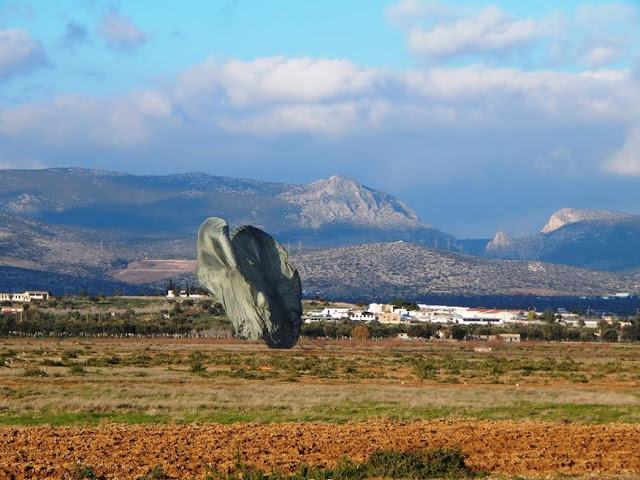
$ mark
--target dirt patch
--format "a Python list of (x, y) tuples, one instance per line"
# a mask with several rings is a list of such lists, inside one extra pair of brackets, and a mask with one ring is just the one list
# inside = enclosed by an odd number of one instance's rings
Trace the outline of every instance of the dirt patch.
[(192, 260), (142, 260), (129, 263), (125, 269), (112, 275), (119, 280), (134, 284), (142, 284), (169, 278), (187, 273), (193, 273), (195, 270), (196, 262)]
[(76, 463), (90, 465), (97, 474), (110, 478), (135, 478), (146, 473), (155, 465), (162, 465), (165, 472), (176, 478), (203, 478), (207, 465), (222, 471), (232, 469), (238, 454), (249, 463), (266, 470), (275, 469), (290, 472), (302, 465), (331, 466), (344, 456), (360, 462), (377, 449), (413, 450), (460, 446), (468, 458), (467, 462), (473, 469), (488, 471), (494, 474), (524, 475), (573, 474), (627, 474), (640, 473), (640, 458), (637, 454), (640, 443), (640, 425), (621, 424), (589, 425), (536, 422), (441, 421), (404, 422), (373, 422), (338, 425), (309, 423), (259, 424), (214, 424), (154, 427), (110, 425), (93, 428), (64, 427), (0, 428), (0, 478), (64, 478)]

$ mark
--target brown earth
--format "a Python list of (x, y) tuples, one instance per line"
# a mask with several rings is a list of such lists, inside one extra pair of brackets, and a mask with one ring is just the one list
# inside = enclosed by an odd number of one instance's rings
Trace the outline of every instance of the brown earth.
[(185, 274), (195, 272), (196, 261), (192, 260), (165, 260), (156, 259), (152, 260), (144, 260), (132, 262), (127, 265), (127, 268), (112, 275), (119, 280), (134, 284), (143, 284)]
[(467, 462), (471, 468), (499, 475), (541, 476), (560, 473), (581, 475), (640, 474), (640, 425), (625, 424), (589, 425), (542, 422), (442, 421), (396, 422), (375, 422), (338, 424), (299, 423), (269, 424), (217, 424), (151, 427), (142, 426), (108, 425), (93, 428), (57, 427), (0, 428), (0, 478), (56, 479), (67, 478), (75, 463), (91, 466), (97, 474), (109, 479), (138, 477), (147, 474), (154, 465), (162, 465), (164, 472), (175, 478), (204, 478), (207, 465), (222, 472), (232, 469), (238, 454), (248, 463), (268, 471), (274, 468), (288, 473), (302, 465), (331, 466), (344, 456), (360, 462), (377, 449), (391, 448), (401, 450), (431, 449), (440, 446), (459, 446), (468, 457)]

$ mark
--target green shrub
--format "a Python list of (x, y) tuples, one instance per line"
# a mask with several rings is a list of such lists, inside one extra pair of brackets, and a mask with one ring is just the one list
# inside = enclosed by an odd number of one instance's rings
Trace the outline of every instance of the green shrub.
[(433, 363), (425, 361), (422, 361), (417, 363), (414, 367), (414, 372), (417, 377), (423, 379), (436, 379), (438, 372), (438, 367)]
[(96, 358), (91, 358), (86, 361), (86, 365), (88, 366), (103, 367), (107, 367), (116, 365), (120, 364), (121, 360), (118, 356), (110, 356), (106, 357)]
[(201, 361), (194, 359), (190, 362), (189, 371), (189, 372), (197, 375), (201, 375), (205, 373), (206, 371), (206, 367)]
[(75, 463), (70, 472), (71, 479), (75, 480), (90, 479), (99, 479), (103, 478), (96, 475), (96, 474), (91, 466)]
[(41, 361), (41, 365), (43, 366), (56, 367), (64, 366), (64, 363), (60, 361), (49, 359), (45, 359)]
[(491, 374), (496, 375), (500, 375), (504, 373), (504, 369), (508, 361), (501, 357), (496, 357), (492, 355), (488, 356), (484, 362), (486, 370), (487, 368)]
[(23, 374), (26, 377), (48, 377), (48, 373), (43, 369), (35, 368), (26, 368)]
[(62, 359), (65, 360), (73, 359), (78, 358), (78, 354), (81, 352), (78, 350), (65, 350), (61, 355)]
[(77, 375), (83, 375), (87, 373), (82, 363), (72, 363), (71, 365), (70, 363), (68, 370), (70, 374)]
[(372, 478), (412, 479), (435, 478), (449, 478), (474, 476), (474, 472), (465, 464), (465, 457), (459, 448), (438, 448), (424, 452), (405, 452), (393, 450), (382, 450), (374, 452), (364, 463), (358, 464), (347, 458), (341, 459), (333, 469), (314, 468), (304, 465), (296, 472), (289, 475), (273, 471), (268, 473), (246, 464), (241, 459), (237, 460), (235, 470), (231, 473), (221, 474), (209, 466), (205, 480), (322, 480), (326, 479), (343, 480), (360, 480)]
[(170, 479), (170, 476), (164, 472), (162, 465), (157, 464), (151, 469), (148, 474), (137, 478), (139, 480), (159, 480)]
[(392, 450), (382, 450), (373, 453), (361, 467), (365, 470), (365, 474), (361, 478), (383, 477), (392, 478), (409, 478), (414, 479), (459, 476), (469, 476), (472, 472), (465, 463), (465, 458), (460, 449), (438, 448), (425, 452), (400, 452)]
[(449, 376), (448, 377), (444, 377), (440, 379), (439, 380), (440, 383), (451, 384), (458, 384), (461, 382), (460, 381), (457, 377)]
[(588, 383), (589, 381), (587, 377), (583, 374), (570, 374), (566, 376), (571, 382), (576, 383)]

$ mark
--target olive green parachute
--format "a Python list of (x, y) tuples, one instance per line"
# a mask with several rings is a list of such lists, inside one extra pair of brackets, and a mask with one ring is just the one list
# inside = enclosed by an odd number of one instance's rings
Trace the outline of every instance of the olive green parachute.
[(208, 289), (224, 307), (238, 336), (253, 340), (263, 338), (270, 348), (290, 348), (294, 346), (300, 334), (302, 309), (301, 304), (301, 285), (298, 271), (291, 263), (283, 246), (269, 235), (261, 230), (251, 226), (240, 227), (230, 237), (228, 223), (221, 218), (211, 217), (201, 224), (198, 235), (197, 277), (201, 285)]

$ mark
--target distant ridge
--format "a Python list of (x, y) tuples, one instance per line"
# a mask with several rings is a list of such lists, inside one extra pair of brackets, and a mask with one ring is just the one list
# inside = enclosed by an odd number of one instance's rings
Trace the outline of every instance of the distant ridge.
[(228, 220), (233, 227), (245, 224), (251, 224), (268, 231), (281, 241), (333, 246), (359, 243), (369, 241), (409, 240), (428, 245), (455, 245), (455, 238), (422, 221), (405, 203), (385, 193), (362, 185), (352, 179), (338, 175), (304, 185), (272, 183), (195, 173), (151, 176), (75, 168), (55, 168), (36, 170), (0, 170), (4, 180), (0, 185), (0, 211), (51, 224), (113, 230), (130, 235), (163, 235), (183, 238), (195, 234), (200, 223), (209, 216), (219, 216)]
[(538, 260), (606, 271), (628, 271), (640, 267), (640, 216), (602, 210), (587, 210), (571, 208), (564, 208), (554, 213), (539, 234), (518, 238), (508, 238), (500, 232), (496, 236), (485, 248), (485, 256), (490, 258), (532, 260)]
[(491, 260), (440, 251), (404, 242), (371, 244), (320, 250), (294, 256), (294, 260), (299, 270), (305, 288), (326, 292), (334, 298), (349, 296), (353, 298), (392, 298), (397, 295), (415, 298), (436, 292), (485, 295), (506, 294), (553, 295), (597, 295), (620, 291), (638, 291), (637, 281), (610, 273), (593, 271), (536, 261), (519, 261)]
[[(312, 291), (321, 291), (333, 298), (391, 298), (395, 296), (416, 298), (435, 293), (445, 293), (463, 295), (602, 295), (620, 291), (640, 292), (640, 280), (609, 273), (594, 271), (536, 261), (519, 261), (491, 260), (435, 250), (406, 242), (392, 242), (314, 250), (291, 256), (300, 273), (304, 289)], [(118, 277), (136, 282), (158, 282), (169, 277), (178, 278), (185, 283), (194, 283), (195, 261), (157, 260), (148, 260), (131, 263)]]
[(61, 296), (65, 294), (75, 294), (85, 291), (95, 295), (100, 292), (110, 296), (115, 293), (130, 295), (140, 293), (157, 293), (159, 289), (141, 285), (135, 286), (109, 278), (87, 277), (75, 275), (46, 272), (36, 270), (5, 266), (0, 266), (0, 292), (7, 293), (19, 293), (29, 290), (40, 290), (47, 291), (56, 296)]
[(37, 170), (0, 170), (0, 265), (36, 271), (79, 276), (97, 281), (115, 275), (132, 262), (153, 258), (194, 259), (197, 228), (206, 217), (219, 216), (227, 219), (233, 228), (247, 223), (263, 229), (295, 250), (394, 240), (408, 240), (430, 245), (456, 245), (453, 237), (421, 221), (411, 209), (398, 199), (342, 176), (334, 176), (305, 185), (272, 183), (195, 173), (152, 176), (76, 168), (54, 168)]
[(284, 191), (280, 196), (292, 204), (300, 206), (300, 212), (289, 217), (301, 225), (313, 228), (318, 228), (325, 224), (333, 222), (353, 222), (357, 225), (374, 225), (386, 228), (410, 227), (417, 228), (434, 228), (421, 222), (416, 214), (407, 205), (391, 196), (364, 186), (352, 179), (343, 176), (335, 175), (327, 179), (316, 181), (306, 185), (295, 186)]
[(499, 230), (491, 241), (487, 244), (486, 249), (487, 252), (502, 252), (507, 251), (513, 248), (513, 241), (510, 236), (501, 230)]
[[(38, 170), (0, 170), (0, 266), (81, 277), (90, 282), (111, 279), (131, 263), (157, 259), (192, 260), (195, 256), (195, 240), (198, 227), (208, 216), (219, 216), (228, 220), (232, 228), (250, 224), (267, 231), (301, 258), (315, 250), (324, 251), (328, 248), (384, 244), (403, 241), (416, 247), (440, 247), (431, 256), (451, 250), (448, 258), (468, 266), (483, 259), (454, 253), (467, 252), (490, 258), (547, 262), (635, 274), (640, 271), (640, 217), (616, 212), (563, 209), (552, 215), (543, 233), (515, 239), (499, 231), (493, 240), (459, 240), (420, 219), (408, 205), (388, 194), (362, 185), (350, 178), (338, 175), (303, 185), (273, 183), (196, 173), (152, 176), (73, 168), (54, 168)], [(504, 276), (498, 276), (503, 285), (486, 285), (484, 292), (518, 288)], [(140, 282), (155, 272), (122, 273), (122, 278)], [(543, 287), (553, 291), (578, 291), (569, 284)], [(476, 289), (474, 282), (453, 287), (448, 280), (443, 288)], [(419, 277), (421, 285), (437, 288), (437, 282)], [(529, 291), (533, 288), (525, 277), (517, 277)], [(606, 285), (613, 285), (614, 277), (602, 278)], [(473, 277), (478, 269), (462, 270)], [(481, 268), (489, 268), (492, 263), (480, 263)], [(408, 267), (407, 275), (418, 274)], [(368, 254), (377, 255), (379, 250), (370, 250)], [(596, 287), (586, 285), (588, 292)]]
[(550, 218), (547, 224), (542, 228), (541, 233), (549, 233), (559, 229), (569, 224), (585, 221), (593, 222), (594, 221), (615, 221), (633, 219), (632, 215), (628, 214), (603, 210), (591, 210), (571, 208), (564, 208), (554, 213)]

